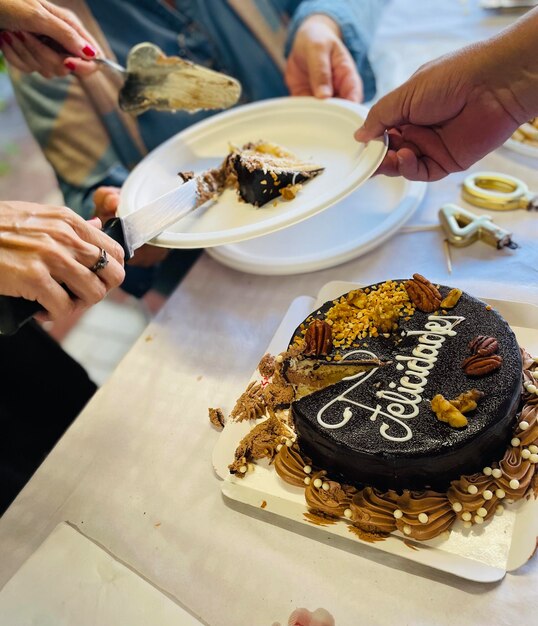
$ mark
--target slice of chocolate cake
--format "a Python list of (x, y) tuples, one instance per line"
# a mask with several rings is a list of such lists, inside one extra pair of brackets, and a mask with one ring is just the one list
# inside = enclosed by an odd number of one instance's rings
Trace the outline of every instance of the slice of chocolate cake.
[(290, 200), (295, 197), (302, 184), (323, 172), (324, 168), (319, 165), (299, 159), (294, 155), (278, 145), (262, 141), (245, 144), (242, 148), (233, 150), (228, 159), (235, 172), (239, 193), (244, 201), (257, 206), (263, 206), (268, 202), (280, 197)]
[[(243, 201), (258, 207), (278, 198), (293, 200), (304, 183), (325, 171), (322, 166), (298, 159), (295, 155), (278, 145), (265, 141), (249, 142), (240, 148), (234, 147), (220, 166), (199, 175), (199, 192), (202, 202), (216, 199), (225, 189), (235, 188)], [(186, 181), (196, 176), (193, 172), (179, 172), (179, 176)]]

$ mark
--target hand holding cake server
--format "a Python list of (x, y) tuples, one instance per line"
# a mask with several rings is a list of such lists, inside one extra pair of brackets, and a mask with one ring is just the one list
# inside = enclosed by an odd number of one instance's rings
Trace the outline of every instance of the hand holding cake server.
[(389, 131), (389, 150), (377, 173), (395, 176), (400, 175), (411, 180), (436, 181), (452, 173), (465, 170), (487, 154), (504, 143), (521, 124), (527, 122), (538, 114), (538, 8), (532, 10), (496, 36), (439, 58), (420, 67), (410, 79), (378, 101), (371, 109), (363, 125), (355, 134), (357, 140), (366, 142)]

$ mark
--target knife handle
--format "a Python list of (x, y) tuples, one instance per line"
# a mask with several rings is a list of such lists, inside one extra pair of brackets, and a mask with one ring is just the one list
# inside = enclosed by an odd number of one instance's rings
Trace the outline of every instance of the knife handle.
[(122, 219), (118, 217), (114, 217), (106, 222), (103, 227), (103, 232), (120, 244), (124, 251), (124, 262), (127, 262), (131, 258), (131, 254), (127, 245), (125, 237), (125, 233)]
[[(36, 301), (32, 301), (19, 297), (0, 295), (0, 335), (12, 335), (38, 312), (46, 310)], [(112, 218), (105, 223), (103, 232), (119, 243), (123, 248), (125, 255), (125, 261), (129, 260), (130, 256), (129, 250), (126, 244), (123, 224), (121, 218)]]
[(16, 297), (0, 295), (0, 335), (12, 335), (38, 312), (44, 310), (42, 306), (36, 301), (27, 300), (21, 297)]

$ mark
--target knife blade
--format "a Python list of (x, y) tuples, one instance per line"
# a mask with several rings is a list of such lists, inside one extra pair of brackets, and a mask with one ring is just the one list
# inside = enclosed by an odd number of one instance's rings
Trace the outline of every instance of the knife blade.
[[(198, 178), (193, 178), (124, 217), (117, 217), (107, 221), (104, 226), (103, 231), (123, 247), (125, 254), (125, 262), (133, 256), (135, 250), (152, 239), (167, 228), (201, 205), (198, 192)], [(20, 297), (0, 295), (0, 335), (9, 335), (13, 334), (36, 313), (45, 309), (36, 301), (30, 301)]]

